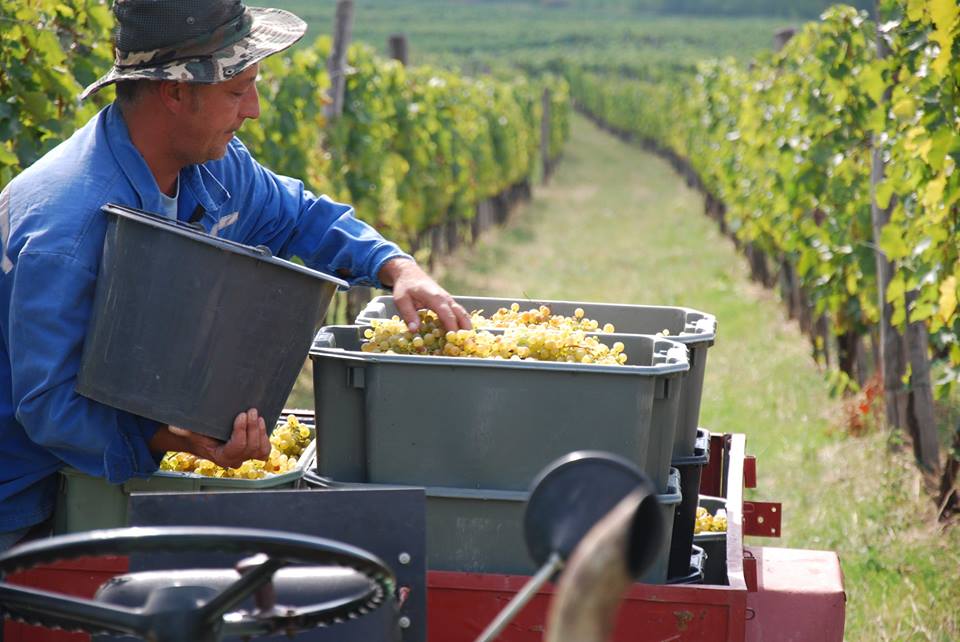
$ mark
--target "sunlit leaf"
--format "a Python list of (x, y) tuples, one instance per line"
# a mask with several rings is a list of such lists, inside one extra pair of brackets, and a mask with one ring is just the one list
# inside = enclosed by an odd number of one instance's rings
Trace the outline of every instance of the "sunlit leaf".
[(941, 320), (945, 323), (949, 322), (957, 308), (957, 282), (956, 277), (951, 275), (942, 282), (939, 287), (939, 305), (938, 314)]

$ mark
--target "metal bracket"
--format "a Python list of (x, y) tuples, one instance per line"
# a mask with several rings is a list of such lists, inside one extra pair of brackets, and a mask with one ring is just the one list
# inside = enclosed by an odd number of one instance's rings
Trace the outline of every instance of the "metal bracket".
[(743, 573), (748, 592), (756, 592), (758, 588), (757, 560), (749, 549), (744, 549), (743, 564)]
[(750, 455), (746, 455), (744, 461), (744, 488), (757, 488), (757, 479), (756, 460), (755, 456)]
[(707, 465), (701, 473), (701, 480), (700, 493), (706, 495), (719, 496), (723, 496), (723, 461), (725, 457), (724, 442), (723, 435), (711, 433), (710, 442), (710, 459)]
[(781, 533), (782, 505), (778, 502), (743, 501), (743, 529), (744, 535), (766, 537), (780, 537)]

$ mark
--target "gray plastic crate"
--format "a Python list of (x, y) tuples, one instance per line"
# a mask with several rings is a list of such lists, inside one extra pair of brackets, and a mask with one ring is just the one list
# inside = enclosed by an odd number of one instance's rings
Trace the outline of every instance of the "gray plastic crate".
[(661, 492), (665, 492), (671, 452), (672, 431), (651, 430), (651, 426), (674, 426), (682, 379), (688, 369), (686, 346), (660, 337), (629, 335), (622, 337), (629, 362), (622, 366), (361, 353), (363, 326), (332, 326), (320, 329), (310, 354), (313, 361), (319, 474), (339, 481), (524, 491), (543, 466), (574, 450), (600, 450), (622, 455), (642, 467)]
[[(464, 296), (454, 298), (469, 311), (481, 309), (490, 314), (515, 302), (524, 310), (541, 305), (548, 305), (554, 314), (571, 316), (578, 307), (583, 309), (586, 317), (615, 325), (616, 340), (624, 340), (620, 335), (629, 334), (653, 335), (668, 330), (667, 338), (685, 344), (689, 349), (690, 371), (684, 382), (679, 407), (679, 415), (674, 441), (673, 456), (678, 457), (693, 455), (698, 425), (707, 352), (716, 339), (717, 321), (714, 315), (683, 307), (652, 306), (552, 300), (518, 299)], [(369, 325), (374, 319), (390, 318), (398, 313), (391, 295), (373, 298), (360, 313), (355, 321), (359, 324)]]
[(207, 490), (258, 490), (268, 488), (290, 488), (296, 486), (306, 470), (314, 465), (316, 452), (316, 442), (314, 438), (300, 456), (296, 468), (286, 473), (269, 475), (261, 479), (215, 478), (192, 473), (165, 471), (158, 471), (148, 478), (133, 478), (121, 484), (111, 484), (102, 478), (91, 476), (71, 468), (60, 469), (61, 485), (55, 510), (54, 528), (57, 534), (79, 532), (105, 528), (127, 527), (128, 500), (131, 493), (170, 492), (195, 492)]
[(685, 576), (689, 573), (689, 563), (693, 541), (700, 486), (704, 467), (708, 465), (710, 460), (710, 432), (702, 428), (698, 432), (694, 455), (687, 457), (673, 457), (671, 465), (680, 471), (681, 484), (685, 491), (682, 501), (677, 510), (673, 532), (674, 541), (671, 546), (670, 566), (668, 571), (670, 578)]
[[(537, 570), (527, 551), (523, 532), (524, 514), (529, 491), (518, 491), (433, 487), (425, 486), (427, 530), (427, 569), (433, 570), (485, 573), (531, 575)], [(674, 520), (674, 513), (681, 500), (680, 476), (676, 469), (671, 469), (668, 478), (668, 492), (656, 496), (661, 506), (665, 532), (660, 549), (653, 564), (638, 581), (646, 583), (661, 584), (666, 582), (671, 536)], [(351, 484), (322, 478), (320, 486), (329, 488), (381, 486), (374, 484)]]
[[(528, 556), (523, 535), (523, 516), (529, 492), (442, 488), (427, 488), (427, 566), (432, 570), (530, 575), (537, 570)], [(675, 510), (681, 501), (680, 480), (674, 468), (669, 478), (668, 493), (658, 495), (666, 530), (664, 541), (653, 565), (638, 581), (657, 584), (666, 582), (671, 534)]]

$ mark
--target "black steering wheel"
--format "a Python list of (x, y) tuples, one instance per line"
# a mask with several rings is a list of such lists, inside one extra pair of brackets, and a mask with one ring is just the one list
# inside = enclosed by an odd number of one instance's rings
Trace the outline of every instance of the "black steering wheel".
[[(379, 607), (395, 593), (395, 577), (380, 559), (361, 549), (326, 539), (265, 530), (206, 527), (158, 527), (99, 530), (36, 541), (12, 549), (0, 556), (0, 612), (35, 625), (78, 630), (94, 634), (125, 634), (162, 642), (190, 640), (197, 642), (216, 642), (225, 637), (265, 635), (279, 631), (291, 633), (355, 618)], [(8, 584), (5, 579), (7, 575), (40, 565), (79, 557), (157, 552), (174, 553), (187, 551), (258, 554), (239, 563), (240, 578), (218, 593), (200, 597), (187, 591), (178, 595), (174, 586), (163, 598), (152, 594), (143, 608), (132, 608)], [(269, 594), (274, 573), (283, 566), (295, 565), (348, 567), (368, 578), (365, 587), (325, 602), (303, 606), (274, 606), (271, 599), (259, 600), (255, 611), (236, 610), (237, 606), (256, 591)]]

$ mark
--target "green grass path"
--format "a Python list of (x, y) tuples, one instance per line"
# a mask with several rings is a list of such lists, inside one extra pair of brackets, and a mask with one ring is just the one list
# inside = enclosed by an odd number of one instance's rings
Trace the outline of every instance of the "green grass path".
[(755, 544), (837, 550), (840, 555), (847, 587), (847, 640), (960, 640), (957, 610), (960, 600), (960, 526), (940, 534), (918, 479), (905, 455), (889, 455), (884, 436), (877, 433), (853, 440), (838, 431), (840, 404), (829, 397), (825, 380), (809, 356), (808, 343), (786, 317), (775, 294), (749, 282), (744, 261), (704, 214), (702, 200), (663, 160), (615, 139), (578, 116), (563, 161), (548, 187), (537, 188), (535, 198), (503, 229), (491, 232), (476, 245), (453, 256), (438, 273), (443, 284), (454, 294), (465, 294), (687, 306), (715, 314), (719, 320), (718, 340), (708, 356), (701, 425), (715, 432), (745, 432), (749, 452), (758, 458), (759, 487), (754, 497), (784, 502), (783, 540), (756, 540)]

